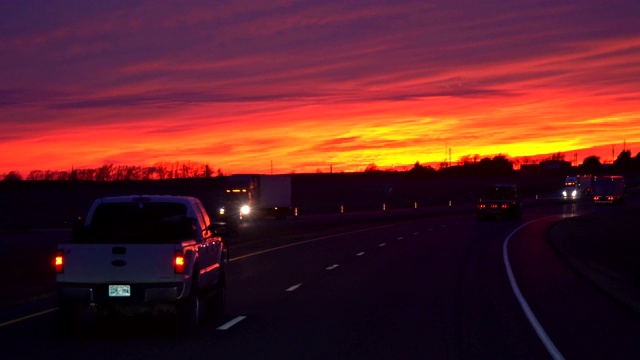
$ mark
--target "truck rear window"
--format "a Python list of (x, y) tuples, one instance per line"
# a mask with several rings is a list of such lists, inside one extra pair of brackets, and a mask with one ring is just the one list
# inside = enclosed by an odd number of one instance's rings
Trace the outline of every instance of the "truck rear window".
[(177, 203), (147, 202), (133, 202), (129, 203), (105, 203), (98, 206), (94, 213), (90, 224), (79, 231), (75, 239), (76, 242), (91, 243), (171, 243), (181, 240), (191, 238), (195, 235), (195, 224), (194, 220), (186, 217), (187, 209), (185, 205)]

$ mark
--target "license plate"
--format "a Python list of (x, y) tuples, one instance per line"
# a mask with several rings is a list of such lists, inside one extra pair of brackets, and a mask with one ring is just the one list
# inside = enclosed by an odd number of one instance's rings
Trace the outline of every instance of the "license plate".
[(131, 290), (130, 285), (109, 285), (109, 297), (127, 297), (131, 296)]

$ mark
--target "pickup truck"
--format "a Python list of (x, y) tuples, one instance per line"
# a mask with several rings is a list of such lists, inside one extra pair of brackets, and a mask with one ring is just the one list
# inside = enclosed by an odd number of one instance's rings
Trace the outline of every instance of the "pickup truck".
[(488, 190), (486, 196), (477, 202), (476, 212), (478, 220), (483, 220), (499, 218), (508, 219), (520, 219), (522, 216), (522, 205), (518, 193), (516, 185), (508, 184), (497, 184)]
[(56, 286), (60, 303), (59, 313), (61, 330), (66, 331), (75, 329), (82, 314), (88, 310), (104, 315), (115, 313), (133, 316), (144, 313), (167, 314), (174, 320), (175, 330), (180, 333), (187, 333), (197, 324), (202, 310), (206, 307), (220, 315), (224, 308), (226, 284), (225, 277), (226, 247), (200, 201), (194, 197), (158, 195), (134, 195), (102, 198), (95, 200), (84, 221), (74, 228), (71, 242), (59, 243), (54, 262), (56, 277)]

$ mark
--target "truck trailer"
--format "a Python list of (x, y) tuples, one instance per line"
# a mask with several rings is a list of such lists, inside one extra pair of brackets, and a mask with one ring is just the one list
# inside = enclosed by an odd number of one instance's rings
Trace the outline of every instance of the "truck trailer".
[(626, 198), (624, 176), (600, 176), (595, 178), (593, 184), (593, 199), (595, 204), (608, 204), (623, 203)]

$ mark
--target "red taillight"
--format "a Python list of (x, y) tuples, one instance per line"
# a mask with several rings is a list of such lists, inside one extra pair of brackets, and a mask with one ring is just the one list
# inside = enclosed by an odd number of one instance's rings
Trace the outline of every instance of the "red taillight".
[(484, 204), (480, 204), (477, 206), (481, 209), (487, 208), (486, 207), (486, 205)]
[(503, 204), (500, 206), (504, 209), (508, 208), (510, 206), (507, 204)]
[(598, 196), (594, 196), (594, 201), (596, 201), (600, 198)]
[(607, 196), (607, 200), (609, 201), (613, 201), (614, 197), (613, 199), (613, 196)]
[(64, 255), (63, 251), (60, 250), (56, 252), (56, 255), (54, 259), (54, 268), (56, 273), (63, 273), (64, 271)]
[(174, 261), (174, 265), (175, 273), (178, 274), (184, 273), (185, 267), (185, 260), (184, 255), (182, 251), (179, 250), (175, 252)]

